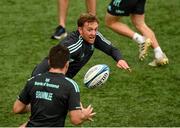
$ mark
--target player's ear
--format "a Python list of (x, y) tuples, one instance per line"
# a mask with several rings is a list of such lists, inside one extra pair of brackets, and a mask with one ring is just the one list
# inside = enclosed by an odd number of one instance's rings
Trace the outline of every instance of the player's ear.
[(67, 72), (69, 67), (69, 61), (67, 61), (65, 65), (65, 72)]
[(82, 27), (78, 27), (78, 32), (79, 30), (80, 35), (82, 35)]
[(48, 58), (48, 65), (50, 65), (50, 62)]

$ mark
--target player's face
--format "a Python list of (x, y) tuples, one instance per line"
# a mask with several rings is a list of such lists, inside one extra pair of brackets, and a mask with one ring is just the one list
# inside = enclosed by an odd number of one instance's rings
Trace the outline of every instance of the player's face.
[(96, 22), (85, 22), (85, 23), (83, 27), (79, 27), (78, 29), (80, 33), (80, 34), (83, 38), (84, 40), (91, 44), (93, 44), (95, 40), (96, 36), (96, 34), (98, 27), (98, 23)]

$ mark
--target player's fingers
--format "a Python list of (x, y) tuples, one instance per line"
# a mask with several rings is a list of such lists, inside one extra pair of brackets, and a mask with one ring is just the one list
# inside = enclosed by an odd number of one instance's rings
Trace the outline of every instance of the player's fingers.
[(89, 118), (88, 119), (88, 120), (93, 121), (95, 121), (91, 118), (97, 113), (93, 112), (95, 113), (91, 113)]
[(94, 112), (89, 115), (92, 116), (96, 115), (96, 113)]
[(128, 63), (122, 60), (121, 61), (120, 63), (117, 63), (117, 67), (121, 68), (119, 69), (124, 69), (129, 71), (130, 73), (132, 71), (128, 64), (126, 64)]
[(93, 115), (92, 111), (93, 113), (93, 108), (90, 104), (87, 108), (87, 111), (90, 116), (90, 114)]
[(93, 111), (93, 107), (91, 106), (90, 110), (91, 108), (91, 111)]
[(91, 109), (91, 104), (86, 108), (89, 110)]
[(130, 68), (128, 64), (125, 62), (124, 64), (126, 68), (126, 69)]
[(130, 68), (126, 69), (130, 72), (132, 72), (132, 69)]
[(89, 121), (95, 121), (91, 118), (88, 118)]
[(83, 108), (83, 106), (81, 102), (80, 103), (80, 107)]
[(88, 118), (89, 121), (95, 121), (91, 118)]
[(126, 71), (132, 72), (131, 68), (127, 65), (124, 65), (123, 69), (128, 70)]
[(129, 68), (128, 64), (124, 62), (122, 65), (123, 70), (124, 69), (128, 69)]
[(117, 62), (117, 67), (121, 69), (124, 68), (119, 64)]
[(124, 69), (129, 71), (130, 72), (131, 72), (131, 68), (129, 66), (125, 61), (124, 63)]

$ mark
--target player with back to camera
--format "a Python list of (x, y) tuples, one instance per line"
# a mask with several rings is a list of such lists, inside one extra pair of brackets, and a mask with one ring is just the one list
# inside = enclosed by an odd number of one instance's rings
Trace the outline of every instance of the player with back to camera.
[[(98, 27), (99, 23), (97, 18), (93, 15), (86, 13), (79, 16), (77, 23), (78, 27), (79, 28), (75, 31), (74, 31), (61, 41), (59, 42), (64, 46), (65, 46), (69, 49), (70, 53), (70, 59), (69, 68), (66, 74), (67, 77), (73, 78), (79, 71), (89, 60), (93, 54), (96, 47), (99, 51), (100, 50), (113, 58), (117, 63), (117, 67), (122, 69), (129, 70), (130, 68), (127, 63), (122, 57), (119, 50), (113, 46), (112, 46), (111, 42), (104, 37), (99, 31), (98, 33)], [(32, 77), (40, 73), (42, 73), (47, 72), (50, 67), (49, 66), (48, 61), (48, 57), (45, 57), (40, 64), (37, 65), (32, 73)]]
[[(62, 39), (62, 38), (67, 36), (66, 27), (66, 19), (68, 12), (69, 0), (58, 0), (58, 21), (59, 25), (57, 26), (55, 31), (51, 37), (53, 39)], [(96, 15), (96, 0), (85, 0), (86, 4), (87, 13), (89, 13), (93, 15)]]
[[(147, 54), (148, 47), (151, 45), (154, 50), (155, 58), (151, 63), (148, 64), (151, 66), (155, 66), (168, 64), (168, 59), (165, 54), (161, 49), (155, 36), (154, 32), (146, 25), (145, 20), (145, 16), (144, 11), (146, 0), (111, 0), (110, 4), (108, 5), (107, 12), (105, 18), (105, 22), (108, 27), (119, 34), (123, 35), (132, 39), (139, 44), (139, 59), (142, 60), (144, 59)], [(131, 29), (125, 24), (121, 21), (121, 18), (124, 16), (129, 16), (129, 14), (133, 24), (136, 28), (141, 34), (139, 34)]]
[[(29, 121), (21, 126), (30, 127), (64, 127), (66, 117), (68, 112), (71, 120), (72, 124), (77, 125), (82, 123), (87, 120), (91, 120), (94, 114), (93, 109), (90, 104), (87, 108), (83, 108), (82, 103), (80, 106), (80, 95), (79, 88), (76, 82), (71, 79), (66, 77), (65, 74), (67, 72), (69, 64), (69, 50), (65, 47), (61, 45), (57, 45), (52, 47), (49, 53), (49, 63), (50, 67), (49, 71), (43, 74), (40, 74), (28, 80), (25, 87), (21, 92), (18, 99), (14, 102), (13, 111), (15, 113), (22, 113), (27, 112), (31, 110), (31, 115)], [(31, 109), (28, 107), (31, 106)]]

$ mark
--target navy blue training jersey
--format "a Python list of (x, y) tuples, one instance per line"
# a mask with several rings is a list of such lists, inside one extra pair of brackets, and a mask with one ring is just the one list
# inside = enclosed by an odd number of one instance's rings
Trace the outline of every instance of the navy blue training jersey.
[[(112, 46), (111, 42), (106, 39), (100, 32), (97, 32), (96, 37), (94, 44), (91, 44), (85, 41), (79, 33), (78, 31), (75, 31), (71, 33), (65, 38), (60, 43), (68, 48), (70, 52), (70, 62), (68, 71), (66, 74), (67, 77), (73, 78), (79, 71), (89, 60), (93, 54), (95, 48), (100, 50), (110, 56), (116, 61), (118, 61), (121, 59), (122, 59), (120, 51), (116, 48)], [(40, 73), (47, 72), (50, 67), (49, 67), (48, 63), (48, 59), (47, 57), (38, 65), (37, 65), (32, 74), (32, 76), (34, 76)]]

